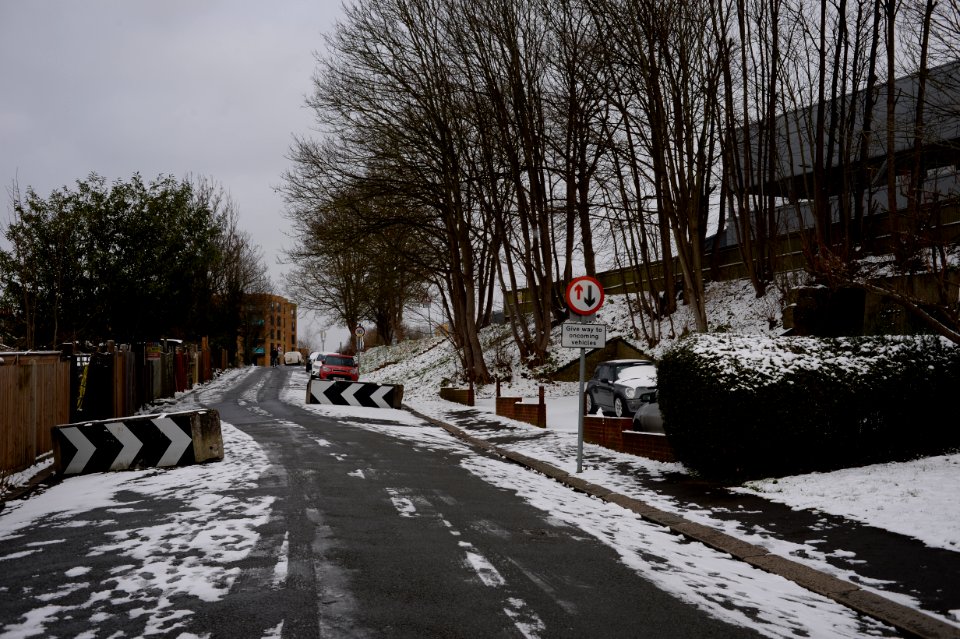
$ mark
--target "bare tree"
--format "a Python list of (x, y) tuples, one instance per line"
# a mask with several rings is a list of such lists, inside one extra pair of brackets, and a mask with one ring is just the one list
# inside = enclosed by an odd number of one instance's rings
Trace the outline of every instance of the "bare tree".
[(713, 190), (713, 166), (718, 157), (720, 126), (718, 119), (722, 68), (718, 54), (719, 34), (703, 25), (711, 25), (712, 5), (706, 2), (648, 2), (644, 0), (631, 0), (612, 6), (629, 16), (613, 39), (624, 49), (621, 58), (630, 61), (620, 76), (628, 83), (625, 93), (637, 97), (644, 116), (636, 133), (649, 167), (645, 177), (651, 184), (656, 203), (671, 236), (661, 244), (673, 246), (684, 282), (684, 301), (693, 307), (698, 331), (707, 330), (703, 275), (703, 260), (711, 194)]
[(308, 210), (311, 202), (329, 201), (329, 193), (348, 184), (357, 185), (368, 195), (388, 198), (400, 194), (411, 207), (409, 216), (394, 218), (394, 224), (425, 225), (437, 232), (422, 234), (423, 240), (436, 239), (427, 251), (438, 259), (449, 296), (450, 321), (467, 379), (478, 381), (490, 379), (479, 342), (478, 263), (478, 236), (484, 234), (465, 188), (464, 140), (469, 140), (463, 115), (472, 107), (458, 87), (463, 71), (450, 65), (459, 58), (449, 55), (443, 35), (452, 17), (449, 3), (431, 0), (370, 0), (348, 7), (345, 18), (330, 41), (331, 57), (320, 59), (314, 93), (308, 102), (328, 134), (328, 143), (316, 144), (306, 140), (297, 141), (291, 155), (296, 167), (287, 174), (285, 192), (298, 211)]

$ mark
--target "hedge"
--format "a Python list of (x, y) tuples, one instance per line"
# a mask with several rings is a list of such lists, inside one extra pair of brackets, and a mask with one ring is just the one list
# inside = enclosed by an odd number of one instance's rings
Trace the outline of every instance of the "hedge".
[(783, 475), (907, 459), (922, 455), (939, 454), (960, 447), (960, 422), (955, 405), (960, 388), (960, 349), (946, 340), (930, 336), (895, 336), (821, 339), (805, 337), (776, 338), (728, 334), (694, 334), (680, 341), (663, 356), (658, 368), (659, 395), (665, 430), (680, 460), (701, 474), (734, 479)]

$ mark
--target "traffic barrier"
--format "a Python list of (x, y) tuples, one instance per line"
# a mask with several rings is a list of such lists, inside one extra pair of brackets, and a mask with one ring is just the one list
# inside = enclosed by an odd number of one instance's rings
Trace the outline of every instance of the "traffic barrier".
[(336, 380), (321, 380), (311, 379), (307, 387), (306, 404), (325, 404), (379, 408), (401, 408), (403, 392), (403, 386), (362, 382), (352, 382)]
[(180, 466), (223, 459), (223, 448), (219, 414), (216, 410), (198, 410), (173, 413), (150, 415), (63, 425), (52, 428), (56, 471), (61, 475), (78, 474), (137, 468)]

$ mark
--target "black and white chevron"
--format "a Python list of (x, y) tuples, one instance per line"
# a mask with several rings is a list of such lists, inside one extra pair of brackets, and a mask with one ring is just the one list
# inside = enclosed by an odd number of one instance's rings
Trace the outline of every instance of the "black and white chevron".
[(192, 429), (191, 412), (133, 417), (60, 426), (53, 429), (54, 449), (58, 471), (62, 474), (78, 474), (135, 468), (177, 466), (195, 463)]
[(387, 385), (363, 382), (353, 382), (334, 380), (311, 380), (308, 391), (308, 403), (316, 403), (349, 406), (380, 408), (399, 408), (402, 397), (402, 386), (396, 385)]

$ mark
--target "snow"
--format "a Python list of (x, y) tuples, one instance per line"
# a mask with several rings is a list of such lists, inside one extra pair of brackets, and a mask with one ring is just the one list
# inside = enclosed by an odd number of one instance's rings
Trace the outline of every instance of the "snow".
[(960, 454), (929, 457), (910, 462), (881, 464), (858, 468), (749, 482), (738, 490), (757, 494), (771, 500), (787, 504), (796, 509), (812, 509), (839, 516), (918, 539), (929, 546), (960, 552), (960, 507), (957, 502), (960, 491)]
[[(82, 561), (65, 573), (61, 591), (36, 594), (36, 604), (28, 617), (0, 622), (0, 639), (43, 636), (45, 625), (79, 607), (92, 608), (97, 622), (109, 625), (109, 612), (98, 603), (122, 595), (141, 604), (134, 612), (145, 619), (146, 632), (175, 636), (192, 613), (176, 608), (177, 595), (191, 595), (210, 602), (224, 597), (237, 577), (236, 561), (252, 552), (260, 540), (259, 528), (268, 521), (273, 500), (250, 489), (271, 472), (265, 453), (252, 439), (228, 423), (222, 423), (226, 459), (215, 464), (72, 477), (28, 498), (8, 502), (0, 513), (0, 542), (28, 534), (33, 525), (53, 531), (73, 526), (98, 525), (91, 511), (130, 512), (146, 496), (174, 501), (181, 506), (147, 527), (117, 531), (96, 552), (122, 557), (110, 589), (88, 581), (90, 568)], [(551, 517), (612, 546), (625, 564), (662, 588), (714, 615), (772, 637), (859, 637), (887, 635), (891, 629), (859, 618), (848, 609), (785, 580), (676, 535), (617, 506), (571, 490), (545, 476), (474, 453), (465, 443), (407, 411), (311, 405), (304, 407), (353, 427), (375, 430), (425, 449), (455, 451), (462, 467), (483, 480), (513, 492)], [(797, 509), (814, 509), (913, 537), (930, 546), (960, 552), (960, 453), (912, 461), (750, 482), (738, 488)], [(616, 465), (655, 479), (685, 470), (681, 464), (668, 464), (585, 446), (584, 479), (760, 545), (781, 556), (800, 557), (811, 566), (845, 579), (852, 576), (829, 564), (815, 540), (798, 545), (745, 529), (706, 510), (695, 510), (649, 488), (643, 489), (599, 459), (613, 459)], [(420, 413), (440, 419), (458, 406), (438, 399), (439, 380), (456, 378), (456, 359), (446, 341), (438, 339), (367, 352), (361, 360), (363, 380), (405, 384), (405, 403)], [(576, 469), (578, 382), (544, 384), (549, 428), (543, 430), (493, 415), (494, 386), (476, 388), (478, 409), (513, 429), (511, 449), (574, 473)], [(777, 302), (747, 295), (741, 290), (712, 290), (711, 326), (740, 327), (747, 332), (770, 336), (767, 317)], [(253, 369), (230, 370), (214, 381), (178, 398), (177, 410), (187, 410), (212, 401)], [(501, 588), (504, 577), (464, 538), (463, 560), (489, 588)], [(511, 599), (504, 609), (524, 636), (539, 637), (544, 625), (525, 602)], [(602, 312), (610, 335), (629, 336), (625, 303), (609, 296)], [(531, 374), (518, 374), (502, 387), (503, 394), (536, 399), (540, 385)], [(302, 407), (308, 376), (297, 368), (281, 398)], [(389, 496), (399, 517), (417, 517), (416, 500), (398, 490)], [(270, 581), (275, 588), (286, 579), (288, 539), (284, 536)], [(0, 554), (0, 565), (28, 557), (42, 562), (42, 544), (21, 553)], [(371, 473), (342, 459), (345, 473), (362, 482)], [(255, 387), (240, 400), (254, 413), (270, 415), (257, 405)], [(680, 313), (662, 332), (680, 334), (688, 323)], [(66, 603), (77, 590), (90, 593), (81, 607)], [(40, 465), (7, 481), (21, 485), (40, 469)], [(577, 358), (577, 349), (558, 349), (559, 363)], [(905, 605), (919, 607), (909, 596), (884, 594)], [(959, 609), (940, 619), (960, 627)], [(656, 358), (666, 346), (661, 344), (647, 352)], [(264, 636), (281, 636), (281, 623)], [(471, 429), (476, 438), (495, 434)], [(861, 587), (882, 589), (860, 578)], [(139, 598), (142, 592), (158, 593), (149, 600)], [(277, 427), (296, 427), (278, 420)], [(320, 437), (317, 445), (331, 445)]]
[[(83, 475), (69, 478), (30, 498), (8, 502), (0, 514), (0, 543), (27, 534), (31, 527), (41, 526), (48, 530), (91, 525), (106, 525), (105, 520), (92, 521), (91, 512), (102, 509), (118, 514), (137, 508), (139, 498), (148, 496), (178, 504), (173, 513), (159, 519), (154, 525), (127, 529), (111, 534), (111, 541), (90, 551), (86, 558), (106, 554), (124, 559), (122, 564), (114, 569), (109, 584), (92, 584), (83, 580), (90, 568), (82, 564), (64, 573), (64, 587), (40, 600), (59, 601), (78, 589), (91, 593), (80, 607), (97, 608), (99, 602), (110, 601), (111, 605), (142, 600), (144, 604), (129, 614), (145, 618), (145, 635), (170, 633), (178, 628), (190, 611), (175, 610), (173, 600), (179, 595), (191, 595), (205, 601), (214, 601), (226, 595), (240, 571), (233, 564), (253, 550), (260, 536), (257, 529), (268, 521), (273, 498), (254, 496), (253, 490), (268, 467), (266, 453), (248, 436), (225, 422), (222, 426), (224, 450), (229, 451), (223, 462), (174, 468)], [(0, 639), (43, 636), (45, 623), (71, 614), (72, 606), (51, 603), (37, 608), (25, 619), (0, 622)], [(228, 373), (210, 387), (213, 392), (220, 390), (248, 370)], [(19, 556), (0, 554), (0, 567)], [(143, 592), (157, 593), (152, 599), (143, 599)], [(109, 617), (104, 613), (99, 620), (106, 623)]]

